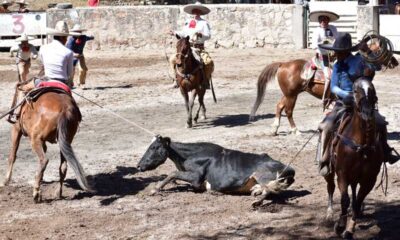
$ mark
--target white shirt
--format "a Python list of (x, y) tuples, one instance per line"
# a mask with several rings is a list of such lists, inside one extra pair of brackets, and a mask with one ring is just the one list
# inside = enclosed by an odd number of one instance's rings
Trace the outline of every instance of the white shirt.
[(43, 45), (40, 49), (39, 56), (41, 60), (44, 67), (45, 72), (45, 76), (46, 76), (52, 79), (56, 79), (69, 80), (72, 75), (73, 69), (73, 52), (67, 48), (63, 45), (58, 40), (54, 40), (49, 44)]
[(17, 52), (17, 56), (16, 54), (18, 64), (19, 60), (28, 61), (32, 55), (33, 58), (36, 59), (38, 54), (36, 49), (32, 44), (28, 44), (28, 48), (27, 49), (23, 49), (20, 43), (11, 47), (10, 52), (12, 54), (15, 52)]
[(320, 49), (318, 48), (318, 44), (322, 44), (324, 40), (333, 40), (337, 38), (338, 34), (336, 27), (332, 25), (328, 25), (326, 29), (321, 27), (319, 27), (315, 30), (313, 34), (311, 47), (312, 49), (316, 49), (318, 53), (326, 54), (326, 50)]
[[(179, 35), (181, 37), (185, 37), (189, 36), (191, 41), (192, 42), (196, 44), (203, 44), (206, 40), (210, 39), (211, 35), (210, 27), (207, 21), (202, 18), (198, 19), (193, 18), (191, 19), (186, 20), (184, 28), (180, 31), (175, 31), (175, 34)], [(194, 37), (196, 33), (201, 33), (203, 37)]]

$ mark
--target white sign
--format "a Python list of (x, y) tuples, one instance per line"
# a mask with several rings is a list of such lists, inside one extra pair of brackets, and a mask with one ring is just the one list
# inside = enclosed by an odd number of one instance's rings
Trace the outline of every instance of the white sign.
[(400, 15), (382, 15), (381, 13), (380, 18), (380, 25), (379, 34), (388, 38), (392, 43), (395, 51), (400, 51), (400, 29), (396, 23), (396, 22), (399, 23), (400, 19)]
[(41, 35), (45, 34), (46, 28), (46, 12), (41, 12), (37, 13), (32, 11), (31, 13), (16, 13), (0, 14), (0, 37), (7, 36), (19, 36), (23, 33), (26, 33), (28, 35)]

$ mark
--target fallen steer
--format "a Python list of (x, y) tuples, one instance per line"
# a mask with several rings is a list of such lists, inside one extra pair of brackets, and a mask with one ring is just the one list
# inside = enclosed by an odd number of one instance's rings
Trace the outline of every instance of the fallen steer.
[(171, 142), (170, 138), (166, 137), (156, 136), (140, 161), (137, 168), (141, 171), (153, 170), (162, 164), (169, 158), (173, 161), (178, 170), (171, 174), (157, 185), (153, 192), (154, 193), (161, 190), (165, 185), (174, 180), (180, 180), (188, 182), (196, 189), (201, 190), (210, 190), (224, 193), (261, 195), (261, 199), (252, 204), (255, 206), (262, 204), (262, 201), (271, 193), (276, 193), (287, 188), (294, 182), (295, 170), (271, 158), (265, 154), (260, 155), (227, 149), (215, 144), (209, 143), (185, 143)]

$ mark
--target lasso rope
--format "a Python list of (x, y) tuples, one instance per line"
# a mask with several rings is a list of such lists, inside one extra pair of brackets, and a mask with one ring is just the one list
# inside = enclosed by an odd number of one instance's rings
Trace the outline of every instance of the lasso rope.
[(98, 107), (105, 110), (106, 111), (117, 117), (134, 126), (144, 131), (153, 136), (154, 136), (158, 135), (147, 129), (132, 121), (124, 117), (109, 109), (87, 98), (79, 94), (74, 91), (71, 92), (74, 93), (76, 95)]

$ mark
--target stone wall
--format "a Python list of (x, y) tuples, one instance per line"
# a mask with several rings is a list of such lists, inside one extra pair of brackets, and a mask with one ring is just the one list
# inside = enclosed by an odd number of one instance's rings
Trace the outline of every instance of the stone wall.
[[(131, 7), (111, 7), (81, 8), (65, 10), (59, 10), (53, 9), (48, 11), (48, 26), (53, 27), (58, 20), (67, 20), (70, 26), (80, 22), (84, 27), (89, 29), (88, 34), (94, 35), (96, 39), (88, 44), (88, 48), (105, 50), (112, 49), (159, 49), (164, 48), (165, 44), (172, 44), (174, 39), (166, 34), (168, 29), (180, 29), (188, 15), (184, 13), (181, 6), (133, 6)], [(286, 48), (301, 48), (305, 45), (301, 32), (303, 28), (303, 9), (300, 5), (272, 4), (217, 4), (208, 6), (212, 12), (205, 17), (211, 25), (212, 37), (207, 44), (208, 48), (218, 47), (233, 48), (275, 47)]]
[(357, 9), (357, 40), (361, 40), (366, 33), (372, 30), (378, 32), (379, 32), (379, 6), (368, 6), (364, 5), (366, 6), (358, 6)]

